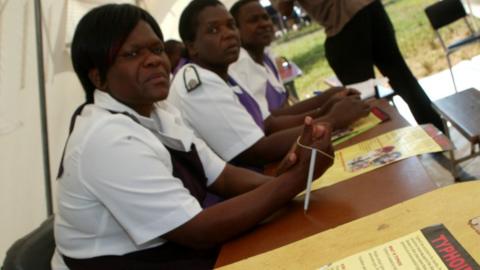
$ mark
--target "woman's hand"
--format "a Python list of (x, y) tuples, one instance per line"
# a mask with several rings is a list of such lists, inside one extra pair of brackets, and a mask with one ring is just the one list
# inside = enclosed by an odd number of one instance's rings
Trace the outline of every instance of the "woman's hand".
[(333, 104), (327, 116), (332, 120), (333, 129), (335, 130), (347, 127), (354, 122), (359, 119), (368, 115), (371, 109), (369, 105), (354, 96), (348, 96)]
[(322, 175), (333, 163), (334, 159), (334, 154), (333, 147), (331, 143), (331, 134), (332, 130), (329, 124), (323, 123), (314, 123), (313, 119), (309, 117), (306, 117), (303, 132), (298, 142), (295, 153), (298, 159), (298, 165), (306, 168), (306, 172), (308, 172), (311, 154), (312, 149), (318, 150), (315, 166), (315, 179)]
[(340, 100), (341, 99), (347, 97), (353, 97), (357, 99), (361, 99), (360, 98), (361, 93), (357, 90), (352, 88), (343, 88), (342, 90), (334, 94), (331, 98), (332, 99)]
[(349, 97), (354, 98), (360, 100), (360, 92), (357, 90), (352, 88), (338, 87), (332, 87), (324, 92), (323, 94), (326, 98), (326, 102), (317, 110), (317, 114), (313, 116), (316, 117), (320, 117), (324, 115), (338, 102), (345, 98)]
[(319, 153), (317, 156), (315, 172), (315, 177), (317, 177), (324, 173), (333, 163), (333, 148), (331, 144), (331, 129), (329, 125), (324, 123), (315, 123), (311, 117), (306, 117), (303, 131), (299, 139), (300, 145), (295, 142), (289, 152), (279, 165), (277, 171), (277, 175), (281, 174), (295, 166), (301, 166), (305, 173), (308, 172), (311, 150), (304, 147), (317, 149), (326, 154)]

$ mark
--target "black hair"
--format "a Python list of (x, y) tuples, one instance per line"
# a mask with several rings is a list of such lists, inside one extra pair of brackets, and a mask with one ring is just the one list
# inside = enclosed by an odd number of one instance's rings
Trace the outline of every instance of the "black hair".
[(192, 0), (185, 8), (182, 13), (180, 18), (179, 25), (179, 32), (181, 39), (185, 42), (191, 42), (195, 40), (195, 34), (197, 30), (198, 24), (198, 16), (201, 11), (207, 7), (220, 5), (225, 6), (220, 1), (216, 0)]
[(169, 55), (175, 52), (179, 49), (183, 49), (183, 47), (184, 47), (182, 42), (177, 40), (171, 39), (164, 42), (165, 53), (166, 52), (168, 56)]
[(145, 21), (152, 29), (159, 38), (163, 41), (163, 37), (160, 28), (154, 18), (146, 11), (136, 6), (128, 4), (107, 4), (95, 8), (91, 10), (81, 19), (76, 28), (72, 42), (71, 53), (72, 63), (75, 71), (85, 91), (87, 103), (93, 103), (93, 94), (95, 87), (89, 77), (89, 71), (94, 68), (98, 69), (101, 82), (105, 81), (107, 72), (114, 62), (119, 50), (131, 32), (136, 26), (140, 20)]
[(240, 10), (243, 6), (252, 2), (258, 2), (258, 0), (240, 0), (236, 2), (235, 2), (230, 9), (230, 12), (237, 24), (238, 27), (239, 25), (239, 20), (238, 15), (239, 17)]

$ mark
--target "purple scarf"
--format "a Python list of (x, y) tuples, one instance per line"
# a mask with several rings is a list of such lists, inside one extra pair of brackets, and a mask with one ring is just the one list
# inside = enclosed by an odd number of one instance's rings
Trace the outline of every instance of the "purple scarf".
[[(277, 91), (273, 85), (272, 85), (268, 79), (267, 78), (266, 89), (266, 97), (268, 104), (268, 108), (270, 112), (273, 110), (280, 108), (285, 102), (288, 97), (287, 93), (285, 92), (281, 92)], [(264, 55), (264, 62), (267, 67), (273, 72), (276, 78), (280, 81), (280, 78), (277, 70), (274, 64), (271, 60), (267, 55)]]
[(174, 69), (172, 73), (172, 75), (175, 75), (178, 71), (180, 68), (189, 63), (190, 63), (190, 60), (186, 58), (182, 57), (179, 61), (177, 65)]
[(235, 93), (239, 99), (240, 102), (254, 120), (257, 125), (263, 130), (264, 130), (263, 116), (262, 115), (260, 108), (258, 104), (252, 96), (247, 92), (231, 77), (229, 77), (228, 80), (228, 84), (231, 86), (238, 86), (242, 93)]

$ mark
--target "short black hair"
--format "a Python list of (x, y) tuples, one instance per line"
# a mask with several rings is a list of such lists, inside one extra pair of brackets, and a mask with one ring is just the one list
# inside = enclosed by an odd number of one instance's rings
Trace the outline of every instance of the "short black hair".
[(183, 47), (184, 47), (182, 42), (177, 40), (171, 39), (164, 42), (165, 51), (167, 54), (168, 55), (175, 52), (179, 49), (183, 49)]
[(252, 2), (260, 2), (257, 0), (240, 0), (236, 2), (235, 2), (230, 9), (230, 12), (237, 24), (237, 26), (239, 26), (239, 22), (238, 18), (240, 11), (241, 8), (245, 5)]
[(85, 92), (87, 103), (93, 103), (93, 94), (95, 87), (88, 75), (90, 70), (94, 68), (98, 69), (102, 83), (105, 81), (107, 72), (114, 62), (119, 50), (129, 35), (136, 26), (140, 20), (145, 21), (152, 29), (159, 38), (163, 41), (163, 36), (159, 26), (153, 17), (146, 11), (136, 6), (128, 4), (107, 4), (95, 8), (91, 10), (81, 19), (76, 28), (72, 42), (71, 53), (72, 64)]
[(179, 32), (181, 39), (185, 42), (191, 42), (195, 40), (195, 34), (197, 30), (198, 24), (198, 16), (201, 11), (207, 7), (220, 5), (225, 6), (220, 1), (216, 0), (192, 0), (185, 8), (182, 13), (180, 18), (179, 25)]

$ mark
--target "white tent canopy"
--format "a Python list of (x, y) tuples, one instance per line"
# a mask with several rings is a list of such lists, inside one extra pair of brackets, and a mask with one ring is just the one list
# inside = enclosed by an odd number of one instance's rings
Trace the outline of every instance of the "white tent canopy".
[[(154, 16), (161, 26), (161, 28), (166, 39), (179, 39), (178, 30), (178, 21), (181, 13), (184, 8), (191, 0), (139, 0), (139, 5), (147, 10)], [(234, 2), (235, 4), (236, 0), (221, 0), (225, 5), (228, 9)]]
[[(37, 54), (35, 15), (35, 1), (27, 0), (0, 0), (0, 161), (0, 202), (2, 206), (0, 228), (1, 233), (0, 244), (0, 266), (3, 261), (6, 250), (14, 241), (27, 233), (40, 224), (47, 216), (44, 179), (42, 139), (39, 94), (40, 90), (38, 81)], [(39, 0), (42, 6), (43, 64), (44, 69), (46, 109), (47, 115), (51, 179), (55, 177), (67, 134), (69, 118), (73, 111), (83, 100), (83, 91), (72, 69), (69, 52), (69, 45), (76, 23), (86, 11), (95, 6), (111, 2), (128, 2), (137, 4), (149, 11), (159, 22), (166, 39), (174, 38), (178, 39), (178, 20), (182, 10), (190, 0), (126, 0), (116, 1), (94, 0)], [(224, 0), (225, 6), (230, 7), (234, 0)], [(56, 181), (52, 179), (52, 188), (55, 192)]]

